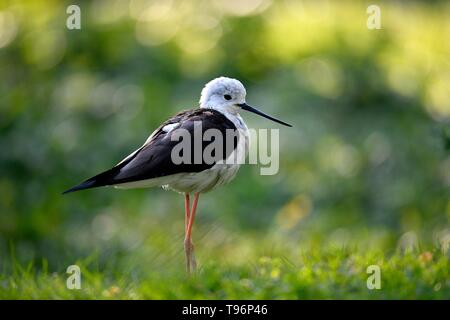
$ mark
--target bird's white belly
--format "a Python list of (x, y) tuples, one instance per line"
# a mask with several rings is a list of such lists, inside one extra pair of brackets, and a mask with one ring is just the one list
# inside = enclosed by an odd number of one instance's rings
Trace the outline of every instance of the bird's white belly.
[(215, 164), (214, 166), (201, 172), (183, 173), (179, 173), (167, 176), (137, 181), (115, 185), (116, 188), (124, 189), (137, 188), (146, 188), (150, 187), (161, 186), (165, 189), (183, 193), (190, 192), (208, 192), (214, 188), (225, 184), (233, 180), (240, 166), (239, 164)]
[(225, 184), (231, 181), (235, 176), (240, 166), (236, 164), (215, 164), (212, 168), (204, 170), (200, 172), (192, 173), (185, 173), (175, 174), (169, 183), (163, 185), (163, 188), (180, 192), (208, 192), (214, 188)]

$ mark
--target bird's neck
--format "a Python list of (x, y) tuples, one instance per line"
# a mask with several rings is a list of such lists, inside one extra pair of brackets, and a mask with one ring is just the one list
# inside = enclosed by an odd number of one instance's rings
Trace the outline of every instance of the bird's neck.
[(238, 112), (238, 108), (232, 108), (228, 106), (214, 105), (216, 106), (210, 106), (206, 104), (202, 105), (201, 103), (200, 108), (206, 108), (213, 109), (221, 113), (225, 116), (231, 121), (232, 121), (236, 128), (242, 130), (247, 131), (248, 129), (245, 123), (242, 118)]
[(240, 115), (239, 113), (224, 113), (224, 114), (229, 120), (233, 122), (237, 129), (242, 130), (246, 132), (248, 131), (248, 129), (244, 121)]

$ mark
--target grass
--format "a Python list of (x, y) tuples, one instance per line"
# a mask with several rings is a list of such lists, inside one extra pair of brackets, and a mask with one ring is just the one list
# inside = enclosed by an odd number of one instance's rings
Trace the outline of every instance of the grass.
[[(375, 250), (364, 250), (328, 247), (294, 250), (288, 255), (275, 253), (270, 256), (255, 256), (243, 264), (239, 258), (236, 263), (230, 262), (224, 263), (220, 258), (215, 262), (202, 255), (200, 261), (211, 261), (201, 264), (199, 271), (189, 278), (182, 270), (182, 262), (180, 258), (156, 269), (150, 263), (148, 268), (141, 264), (105, 263), (103, 267), (97, 254), (77, 262), (82, 274), (80, 290), (70, 290), (66, 288), (67, 275), (64, 270), (50, 270), (45, 260), (38, 265), (31, 263), (24, 265), (13, 260), (12, 269), (0, 275), (0, 299), (448, 299), (450, 295), (450, 287), (448, 257), (439, 250), (416, 252), (404, 254), (397, 252), (387, 255)], [(366, 272), (368, 265), (379, 265), (381, 272), (381, 289), (368, 290), (366, 283), (367, 279), (370, 275)], [(133, 259), (128, 257), (128, 263)]]

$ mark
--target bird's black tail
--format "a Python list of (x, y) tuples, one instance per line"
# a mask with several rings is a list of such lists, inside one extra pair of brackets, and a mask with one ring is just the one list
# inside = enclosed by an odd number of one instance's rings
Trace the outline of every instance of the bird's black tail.
[(98, 187), (101, 185), (96, 185), (96, 181), (91, 179), (89, 179), (69, 189), (64, 191), (62, 194), (65, 194), (73, 192), (92, 188)]
[(62, 194), (65, 194), (77, 191), (88, 189), (105, 186), (109, 185), (114, 184), (114, 177), (117, 173), (117, 167), (115, 167), (111, 169), (101, 173), (93, 177), (88, 179), (81, 183), (63, 192)]

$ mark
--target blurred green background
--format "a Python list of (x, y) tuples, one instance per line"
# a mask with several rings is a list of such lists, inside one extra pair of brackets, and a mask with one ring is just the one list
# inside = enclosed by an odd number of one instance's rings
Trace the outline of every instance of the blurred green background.
[[(370, 248), (387, 254), (406, 250), (420, 252), (429, 247), (447, 254), (450, 240), (450, 14), (449, 2), (380, 1), (382, 30), (370, 30), (366, 27), (368, 1), (274, 1), (270, 0), (188, 1), (21, 1), (0, 0), (0, 268), (5, 275), (14, 268), (13, 262), (46, 261), (49, 269), (63, 272), (68, 265), (95, 254), (98, 270), (127, 270), (132, 277), (147, 273), (163, 273), (170, 265), (183, 270), (183, 196), (157, 189), (125, 191), (103, 188), (62, 196), (61, 191), (113, 165), (142, 144), (150, 133), (163, 121), (181, 109), (196, 107), (202, 85), (220, 75), (240, 79), (248, 89), (247, 102), (293, 124), (294, 128), (280, 128), (280, 172), (274, 176), (259, 176), (259, 166), (244, 165), (233, 183), (202, 196), (193, 235), (200, 264), (213, 260), (221, 265), (250, 264), (253, 257), (278, 255), (292, 258), (303, 247)], [(66, 29), (67, 5), (78, 4), (81, 9), (81, 30)], [(260, 118), (243, 114), (250, 128), (280, 127)]]

